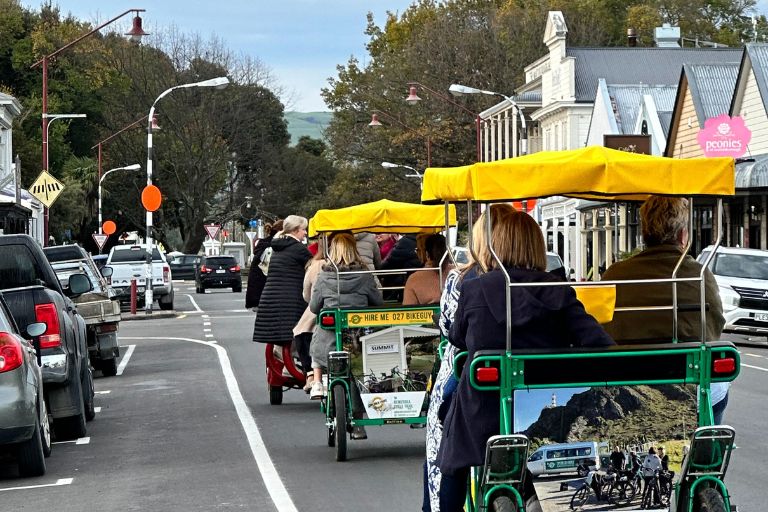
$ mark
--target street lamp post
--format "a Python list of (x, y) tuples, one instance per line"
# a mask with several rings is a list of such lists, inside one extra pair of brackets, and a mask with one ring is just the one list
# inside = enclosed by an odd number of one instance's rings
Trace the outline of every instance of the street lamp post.
[(102, 182), (110, 173), (122, 170), (140, 170), (141, 168), (140, 164), (132, 164), (132, 165), (121, 167), (111, 169), (105, 173), (99, 178), (98, 187), (98, 216), (99, 234), (103, 234), (103, 230), (102, 207)]
[[(138, 12), (145, 12), (145, 9), (130, 9), (98, 26), (50, 54), (44, 56), (38, 61), (31, 65), (30, 68), (34, 68), (38, 66), (42, 66), (42, 168), (47, 171), (49, 162), (48, 153), (48, 130), (49, 118), (47, 113), (48, 101), (48, 62), (62, 52), (76, 44), (110, 24), (130, 13), (135, 13), (131, 30), (124, 35), (129, 35), (132, 41), (138, 41), (143, 36), (148, 35), (142, 28), (142, 20)], [(48, 209), (45, 207), (44, 222), (44, 245), (47, 245), (48, 231)]]
[(462, 105), (452, 100), (447, 96), (419, 82), (410, 82), (407, 84), (409, 87), (409, 94), (405, 101), (409, 104), (414, 105), (422, 100), (417, 94), (417, 88), (421, 88), (425, 90), (444, 101), (458, 108), (473, 117), (475, 121), (476, 135), (476, 159), (479, 163), (481, 159), (481, 125), (482, 121), (479, 114), (471, 111)]
[[(380, 109), (374, 109), (372, 112), (371, 120), (367, 126), (375, 128), (384, 125), (379, 121), (378, 116), (380, 114), (389, 119), (395, 122), (406, 130), (413, 133), (418, 133), (413, 129), (411, 128), (394, 116)], [(429, 134), (426, 138), (427, 167), (431, 167), (431, 137)]]
[[(159, 101), (173, 91), (178, 89), (198, 87), (206, 87), (225, 88), (229, 83), (228, 77), (219, 77), (211, 79), (193, 83), (179, 85), (169, 88), (159, 95), (153, 103), (149, 111), (147, 118), (148, 122), (147, 129), (147, 186), (152, 185), (153, 161), (153, 121), (155, 117), (155, 110)], [(152, 274), (153, 268), (152, 264), (153, 242), (152, 232), (153, 220), (153, 212), (147, 210), (146, 215), (146, 241), (147, 253), (146, 272), (147, 280), (145, 288), (145, 311), (148, 315), (152, 313), (153, 291)]]
[(505, 99), (511, 106), (515, 108), (520, 119), (521, 125), (520, 154), (523, 155), (527, 154), (527, 133), (525, 116), (517, 103), (510, 97), (498, 92), (483, 90), (458, 84), (452, 84), (449, 88), (450, 92), (455, 95), (476, 94), (481, 94), (495, 96), (499, 96)]

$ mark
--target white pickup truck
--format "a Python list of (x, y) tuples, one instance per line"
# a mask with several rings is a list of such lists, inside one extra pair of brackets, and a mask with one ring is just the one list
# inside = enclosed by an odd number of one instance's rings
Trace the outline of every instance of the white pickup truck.
[[(120, 302), (129, 302), (131, 280), (135, 279), (137, 283), (138, 303), (143, 303), (146, 284), (146, 271), (147, 249), (145, 245), (120, 245), (112, 247), (105, 266), (112, 268), (112, 272), (110, 284), (114, 289)], [(161, 310), (173, 310), (174, 298), (174, 291), (170, 267), (165, 257), (155, 246), (152, 252), (152, 284), (153, 298), (157, 301)]]

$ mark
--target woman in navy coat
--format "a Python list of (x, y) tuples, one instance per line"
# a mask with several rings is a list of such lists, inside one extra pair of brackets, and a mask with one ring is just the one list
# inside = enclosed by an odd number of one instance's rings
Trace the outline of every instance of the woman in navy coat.
[[(570, 286), (512, 287), (510, 294), (512, 317), (512, 349), (550, 348), (567, 350), (572, 347), (614, 345), (613, 341), (591, 315), (587, 314)], [(468, 374), (463, 373), (454, 398), (444, 420), (444, 431), (437, 462), (443, 474), (451, 475), (451, 486), (441, 486), (441, 512), (462, 511), (469, 467), (483, 464), (488, 437), (499, 434), (499, 392), (477, 391), (471, 387)], [(467, 368), (477, 350), (504, 349), (506, 345), (506, 301), (507, 289), (503, 273), (496, 269), (464, 284), (449, 336), (450, 342), (461, 350), (468, 350)], [(546, 271), (546, 251), (540, 228), (529, 215), (515, 210), (494, 219), (492, 246), (508, 271), (512, 282), (538, 282), (559, 281), (556, 277)]]

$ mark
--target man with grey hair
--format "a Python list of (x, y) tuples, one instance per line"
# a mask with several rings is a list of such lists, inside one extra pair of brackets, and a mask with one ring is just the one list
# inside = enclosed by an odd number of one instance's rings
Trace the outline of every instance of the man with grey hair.
[[(646, 247), (643, 251), (629, 259), (613, 264), (601, 278), (607, 281), (671, 278), (674, 269), (688, 242), (688, 201), (683, 198), (652, 196), (640, 208), (642, 237)], [(615, 312), (613, 321), (603, 326), (618, 344), (671, 342), (673, 338), (673, 315), (671, 310)], [(677, 303), (684, 308), (678, 311), (678, 341), (701, 341), (700, 282), (677, 282)], [(616, 307), (672, 306), (672, 283), (630, 284), (616, 286)], [(706, 313), (705, 325), (706, 341), (719, 341), (725, 322), (717, 283), (712, 273), (706, 268), (704, 272)], [(720, 423), (727, 399), (727, 384), (712, 384), (711, 397), (715, 412), (715, 424)], [(685, 255), (676, 277), (698, 277), (703, 267), (690, 256)]]

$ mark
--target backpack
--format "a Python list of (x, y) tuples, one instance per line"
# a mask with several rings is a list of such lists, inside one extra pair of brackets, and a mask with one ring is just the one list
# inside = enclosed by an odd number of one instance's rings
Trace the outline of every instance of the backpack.
[(262, 254), (258, 266), (265, 276), (268, 275), (268, 269), (271, 258), (273, 251), (272, 247), (267, 247)]

